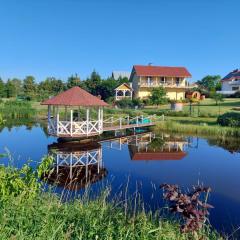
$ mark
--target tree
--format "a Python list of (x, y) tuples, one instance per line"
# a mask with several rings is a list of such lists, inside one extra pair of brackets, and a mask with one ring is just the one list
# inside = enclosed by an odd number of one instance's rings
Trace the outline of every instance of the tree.
[(109, 78), (105, 80), (102, 80), (100, 86), (98, 87), (99, 91), (99, 93), (104, 101), (105, 100), (106, 100), (115, 95), (115, 93), (114, 89), (119, 85), (117, 81), (112, 78)]
[(26, 76), (26, 77), (23, 82), (23, 91), (26, 98), (30, 100), (34, 98), (36, 96), (37, 84), (35, 82), (35, 78), (32, 76)]
[(217, 75), (209, 75), (205, 76), (202, 80), (197, 81), (198, 85), (208, 90), (209, 91), (213, 91), (214, 89), (214, 91), (218, 90), (215, 88), (219, 88), (220, 80), (221, 80), (221, 76)]
[(44, 80), (45, 81), (40, 82), (39, 86), (38, 87), (40, 92), (45, 92), (45, 94), (51, 95), (55, 95), (63, 91), (65, 86), (61, 79), (57, 80), (57, 79), (53, 77), (49, 77)]
[(14, 85), (13, 81), (12, 81), (9, 79), (8, 79), (5, 85), (5, 95), (7, 98), (16, 97), (17, 94), (15, 85)]
[(150, 99), (151, 103), (156, 105), (158, 106), (162, 104), (165, 104), (167, 101), (166, 94), (166, 90), (162, 87), (157, 87), (159, 88), (154, 88), (152, 91), (152, 93)]
[(75, 76), (73, 75), (68, 78), (67, 83), (67, 87), (68, 89), (71, 88), (75, 86), (80, 86), (80, 82), (81, 82), (80, 78), (76, 73)]
[(2, 79), (0, 77), (0, 95), (1, 99), (3, 97), (5, 97), (5, 85)]
[(219, 116), (221, 114), (220, 109), (220, 102), (223, 102), (224, 100), (224, 96), (222, 94), (218, 93), (214, 92), (216, 93), (212, 93), (210, 96), (211, 98), (215, 100), (216, 104), (217, 106), (218, 104), (219, 110)]
[(22, 85), (22, 81), (21, 80), (17, 78), (14, 78), (11, 80), (15, 88), (16, 94), (17, 95), (21, 95), (23, 90), (22, 88), (23, 86)]
[(96, 95), (100, 95), (101, 93), (101, 86), (100, 88), (102, 81), (100, 75), (94, 70), (91, 74), (90, 78), (86, 79), (85, 83), (86, 87), (90, 93), (96, 96)]
[(217, 106), (218, 104), (219, 106), (219, 102), (223, 102), (224, 100), (224, 96), (222, 94), (214, 92), (214, 93), (211, 94), (210, 97), (215, 100)]

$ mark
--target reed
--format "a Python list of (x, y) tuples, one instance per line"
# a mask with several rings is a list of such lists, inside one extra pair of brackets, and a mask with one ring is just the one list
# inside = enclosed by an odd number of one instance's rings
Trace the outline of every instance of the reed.
[(31, 118), (35, 116), (36, 112), (36, 110), (34, 110), (29, 102), (23, 101), (8, 101), (0, 105), (0, 112), (4, 119), (18, 119), (23, 118), (21, 119)]
[(206, 125), (188, 124), (180, 123), (173, 121), (169, 120), (167, 121), (158, 123), (154, 128), (154, 131), (168, 131), (174, 133), (183, 133), (195, 135), (210, 136), (215, 136), (221, 138), (231, 137), (235, 138), (240, 137), (240, 128), (227, 127), (223, 127), (218, 125)]

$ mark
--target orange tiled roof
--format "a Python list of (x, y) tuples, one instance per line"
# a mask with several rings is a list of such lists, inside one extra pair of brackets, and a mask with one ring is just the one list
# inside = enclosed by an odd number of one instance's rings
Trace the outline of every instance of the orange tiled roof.
[(82, 89), (81, 88), (76, 86), (66, 91), (61, 93), (56, 96), (41, 103), (43, 105), (52, 105), (71, 106), (100, 106), (105, 107), (103, 106), (108, 106), (108, 104), (102, 100), (95, 96)]
[(135, 71), (137, 76), (153, 76), (172, 77), (191, 77), (191, 75), (188, 70), (184, 67), (173, 67), (155, 66), (148, 66), (138, 65), (134, 65), (133, 67), (133, 71)]

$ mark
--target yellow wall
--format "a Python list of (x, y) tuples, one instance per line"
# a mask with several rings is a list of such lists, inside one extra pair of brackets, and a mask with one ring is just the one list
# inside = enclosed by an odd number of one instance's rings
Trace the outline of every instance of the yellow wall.
[[(167, 93), (167, 98), (169, 98), (171, 100), (176, 100), (185, 99), (185, 91), (180, 89), (166, 89)], [(142, 98), (148, 98), (151, 94), (151, 89), (138, 89), (140, 90), (136, 93), (135, 97), (138, 98), (144, 99)]]

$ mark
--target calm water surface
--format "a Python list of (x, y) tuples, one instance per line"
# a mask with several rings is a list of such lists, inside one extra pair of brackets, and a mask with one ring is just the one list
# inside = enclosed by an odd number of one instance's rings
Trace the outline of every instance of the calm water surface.
[[(199, 182), (211, 187), (213, 191), (210, 197), (209, 201), (215, 208), (211, 211), (210, 220), (213, 226), (222, 231), (231, 232), (233, 228), (240, 225), (240, 147), (238, 141), (233, 141), (223, 142), (193, 137), (173, 136), (169, 134), (160, 134), (147, 133), (136, 136), (126, 137), (109, 141), (104, 141), (90, 147), (85, 146), (84, 150), (79, 150), (77, 146), (70, 148), (63, 145), (55, 145), (54, 156), (56, 160), (56, 169), (55, 176), (60, 173), (66, 173), (66, 165), (68, 165), (67, 178), (73, 177), (77, 168), (71, 168), (70, 166), (89, 163), (89, 168), (81, 168), (81, 173), (78, 178), (87, 178), (91, 180), (93, 188), (97, 189), (101, 185), (112, 183), (113, 194), (117, 194), (128, 182), (128, 192), (133, 194), (137, 189), (142, 195), (145, 203), (152, 208), (163, 206), (161, 191), (159, 189), (160, 183), (168, 183), (177, 184), (184, 188), (188, 188)], [(40, 125), (35, 125), (30, 127), (22, 126), (9, 129), (5, 128), (0, 132), (0, 152), (11, 151), (13, 164), (20, 167), (31, 158), (31, 165), (35, 167), (42, 157), (47, 154), (53, 143), (57, 143), (57, 139), (53, 137), (49, 137)], [(2, 164), (9, 164), (8, 159), (1, 159)], [(89, 174), (95, 174), (93, 180)], [(83, 189), (83, 185), (78, 185), (79, 189)]]

